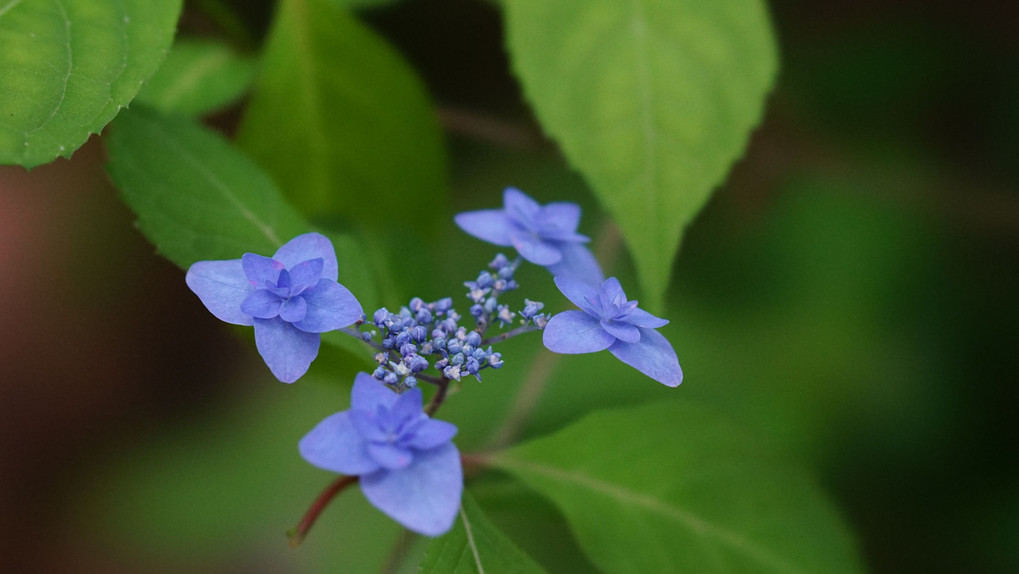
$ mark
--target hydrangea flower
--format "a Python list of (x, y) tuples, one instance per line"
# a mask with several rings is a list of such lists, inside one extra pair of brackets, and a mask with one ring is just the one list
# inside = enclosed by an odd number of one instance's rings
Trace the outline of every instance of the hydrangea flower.
[(363, 493), (372, 504), (408, 529), (429, 536), (440, 536), (451, 528), (459, 508), (463, 485), (463, 477), (459, 451), (451, 440), (458, 430), (452, 423), (430, 419), (422, 410), (422, 392), (415, 387), (399, 395), (366, 373), (357, 373), (353, 387), (350, 409), (327, 417), (299, 442), (300, 453), (311, 465), (342, 474), (358, 476)]
[(555, 284), (567, 298), (581, 309), (562, 312), (552, 317), (544, 328), (543, 343), (550, 351), (566, 354), (590, 353), (607, 349), (620, 360), (666, 386), (675, 387), (682, 382), (682, 372), (676, 355), (668, 340), (654, 329), (666, 325), (668, 321), (657, 317), (637, 307), (637, 301), (628, 301), (618, 280), (614, 277), (608, 278), (597, 287), (566, 277), (555, 277)]
[(241, 259), (197, 262), (190, 267), (186, 276), (187, 284), (214, 316), (226, 322), (238, 325), (254, 326), (257, 349), (274, 375), (282, 382), (291, 383), (303, 375), (317, 355), (320, 344), (320, 333), (342, 328), (357, 322), (362, 316), (361, 305), (347, 288), (337, 283), (338, 267), (332, 243), (320, 233), (308, 233), (294, 238), (281, 247), (271, 258), (249, 253), (244, 254)]
[(596, 285), (602, 281), (603, 276), (599, 265), (585, 245), (589, 238), (576, 232), (581, 212), (580, 207), (574, 203), (556, 202), (542, 206), (521, 191), (511, 187), (504, 191), (504, 208), (461, 213), (455, 216), (455, 222), (467, 233), (485, 241), (501, 246), (513, 246), (525, 260), (546, 267), (554, 276), (566, 276)]

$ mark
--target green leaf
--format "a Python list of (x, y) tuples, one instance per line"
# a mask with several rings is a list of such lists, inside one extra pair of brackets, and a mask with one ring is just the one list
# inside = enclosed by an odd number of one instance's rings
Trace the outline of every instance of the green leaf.
[(561, 431), (495, 455), (491, 462), (545, 495), (564, 512), (585, 553), (603, 570), (615, 572), (853, 572), (861, 571), (851, 538), (842, 520), (812, 480), (796, 467), (771, 454), (759, 442), (709, 410), (686, 403), (662, 402), (647, 406), (594, 413)]
[(541, 572), (545, 571), (518, 548), (487, 519), (469, 493), (465, 492), (462, 498), (462, 504), (457, 521), (449, 533), (430, 542), (419, 571), (421, 574), (440, 573), (484, 574)]
[(648, 307), (659, 311), (683, 228), (691, 221), (743, 150), (750, 132), (761, 116), (764, 99), (776, 73), (777, 56), (765, 6), (761, 0), (722, 0), (711, 2), (692, 0), (506, 0), (507, 40), (515, 71), (545, 131), (559, 143), (569, 162), (583, 174), (601, 202), (617, 221), (636, 263)]
[(272, 253), (290, 238), (310, 230), (309, 226), (281, 196), (272, 181), (249, 159), (216, 134), (183, 117), (164, 115), (141, 107), (121, 114), (106, 140), (110, 158), (108, 169), (124, 200), (139, 215), (139, 228), (165, 257), (185, 268), (199, 260), (236, 258), (245, 252)]
[(60, 156), (67, 157), (85, 142), (89, 134), (98, 132), (135, 96), (144, 81), (156, 71), (172, 41), (182, 0), (123, 0), (104, 2), (89, 0), (0, 0), (0, 163), (32, 167), (49, 162)]
[[(105, 139), (109, 153), (108, 169), (125, 202), (139, 216), (138, 227), (164, 256), (184, 269), (199, 260), (235, 259), (247, 252), (271, 254), (290, 238), (314, 230), (284, 199), (271, 179), (253, 162), (217, 134), (182, 116), (165, 115), (142, 107), (135, 107), (119, 116)], [(367, 258), (356, 240), (341, 234), (329, 234), (337, 253), (341, 281), (366, 305), (376, 300), (376, 289), (371, 272), (365, 265)], [(343, 344), (355, 340), (345, 335), (330, 333), (323, 340)]]
[(137, 96), (137, 101), (164, 112), (173, 112), (191, 116), (203, 115), (222, 108), (236, 101), (250, 86), (255, 76), (255, 63), (253, 59), (236, 53), (226, 44), (216, 41), (192, 39), (178, 39), (159, 70)]
[(445, 189), (445, 159), (440, 129), (421, 82), (393, 48), (353, 17), (326, 0), (286, 0), (280, 3), (268, 41), (252, 100), (239, 131), (238, 142), (282, 184), (285, 193), (303, 213), (317, 218), (342, 216), (353, 222), (383, 216), (423, 230), (436, 223), (442, 212)]

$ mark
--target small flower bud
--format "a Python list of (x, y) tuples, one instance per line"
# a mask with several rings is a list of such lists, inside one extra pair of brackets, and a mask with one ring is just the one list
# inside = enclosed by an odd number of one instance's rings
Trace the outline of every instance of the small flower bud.
[(463, 353), (457, 353), (450, 358), (450, 363), (453, 365), (462, 365), (465, 361), (465, 357)]
[(503, 362), (501, 358), (501, 354), (496, 352), (497, 353), (491, 353), (488, 358), (488, 365), (494, 369), (498, 369), (503, 366)]
[(453, 354), (461, 352), (463, 343), (457, 338), (453, 338), (446, 342), (446, 349), (448, 352)]
[(420, 310), (425, 307), (425, 303), (420, 297), (415, 297), (410, 300), (409, 305), (409, 310), (416, 312)]
[(428, 360), (417, 354), (406, 357), (405, 361), (412, 372), (417, 373), (425, 370), (428, 366)]
[(375, 311), (373, 315), (373, 320), (374, 324), (378, 327), (382, 327), (387, 319), (388, 319), (390, 314), (388, 310), (384, 306)]
[(403, 381), (403, 385), (408, 388), (415, 388), (417, 385), (417, 381), (415, 377), (411, 376), (406, 376)]
[(461, 368), (457, 364), (452, 366), (446, 367), (443, 371), (444, 376), (450, 379), (454, 380), (459, 381), (461, 377)]
[(383, 379), (383, 382), (389, 385), (393, 385), (397, 384), (398, 380), (398, 376), (392, 372), (388, 372)]
[(400, 354), (405, 357), (417, 353), (418, 349), (415, 345), (410, 343), (406, 343), (400, 347)]
[(386, 369), (380, 366), (373, 371), (372, 375), (375, 379), (382, 380), (389, 373)]
[(481, 335), (476, 331), (471, 331), (466, 338), (466, 342), (473, 347), (475, 347), (479, 345), (481, 341)]

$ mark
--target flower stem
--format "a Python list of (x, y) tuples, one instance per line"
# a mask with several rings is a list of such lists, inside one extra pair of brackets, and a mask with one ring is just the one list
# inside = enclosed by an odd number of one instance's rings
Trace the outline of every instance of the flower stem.
[(317, 519), (320, 514), (336, 495), (352, 484), (358, 481), (358, 476), (341, 476), (332, 483), (317, 497), (296, 527), (288, 532), (289, 543), (292, 548), (297, 548), (303, 541), (308, 532)]
[(437, 388), (436, 392), (429, 403), (424, 409), (424, 412), (430, 416), (433, 416), (434, 414), (443, 403), (447, 395), (450, 381), (451, 380), (444, 376), (436, 382)]
[(484, 339), (481, 341), (481, 345), (488, 345), (504, 341), (521, 334), (533, 331), (540, 330), (538, 327), (532, 324), (526, 324), (495, 336)]

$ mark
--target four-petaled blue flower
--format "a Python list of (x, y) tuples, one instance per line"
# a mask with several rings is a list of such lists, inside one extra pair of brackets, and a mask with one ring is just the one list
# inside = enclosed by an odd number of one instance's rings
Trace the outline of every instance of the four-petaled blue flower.
[(548, 321), (543, 334), (543, 343), (550, 351), (567, 354), (588, 353), (607, 349), (620, 360), (659, 382), (672, 388), (682, 383), (682, 371), (673, 348), (665, 338), (654, 329), (665, 325), (669, 322), (637, 308), (637, 301), (628, 301), (617, 278), (609, 277), (598, 288), (574, 279), (556, 276), (554, 281), (562, 293), (582, 310), (565, 311), (554, 316)]
[(504, 208), (461, 213), (455, 216), (455, 222), (466, 232), (476, 237), (497, 245), (514, 247), (523, 258), (533, 263), (544, 266), (554, 275), (573, 278), (595, 285), (601, 282), (603, 276), (599, 265), (585, 245), (589, 238), (576, 232), (580, 216), (580, 207), (574, 203), (558, 202), (542, 206), (522, 192), (514, 188), (507, 188), (504, 193)]
[(241, 259), (197, 262), (190, 267), (186, 276), (186, 283), (216, 317), (226, 322), (239, 325), (254, 325), (257, 349), (274, 375), (282, 382), (292, 383), (304, 374), (318, 353), (321, 333), (342, 328), (352, 324), (362, 317), (362, 308), (350, 291), (338, 283), (338, 266), (333, 246), (327, 238), (317, 233), (308, 233), (294, 238), (281, 247), (271, 258), (246, 252)]
[(350, 409), (327, 417), (299, 442), (302, 457), (315, 466), (338, 473), (358, 476), (363, 493), (372, 504), (408, 529), (429, 536), (438, 536), (450, 530), (459, 508), (464, 483), (459, 452), (451, 440), (458, 430), (452, 423), (430, 419), (422, 410), (422, 393), (417, 387), (398, 395), (368, 373), (357, 373), (353, 387)]

